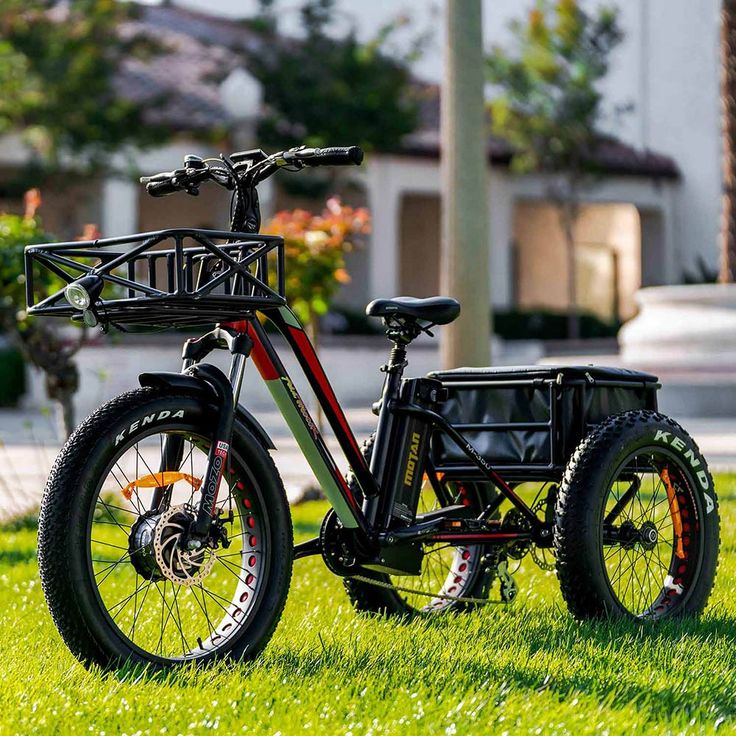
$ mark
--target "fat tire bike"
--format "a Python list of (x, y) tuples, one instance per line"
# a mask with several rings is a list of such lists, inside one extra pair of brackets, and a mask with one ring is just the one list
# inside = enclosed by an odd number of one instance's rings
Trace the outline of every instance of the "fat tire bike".
[[(383, 321), (391, 345), (373, 436), (360, 447), (310, 342), (286, 299), (283, 238), (261, 235), (257, 185), (279, 170), (296, 171), (312, 166), (361, 164), (360, 148), (296, 148), (274, 154), (252, 149), (210, 160), (188, 155), (182, 168), (142, 179), (150, 195), (195, 194), (207, 180), (232, 191), (230, 230), (174, 229), (92, 241), (31, 245), (25, 251), (27, 296), (30, 314), (62, 316), (104, 327), (208, 325), (213, 329), (184, 343), (181, 372), (141, 373), (139, 387), (104, 404), (77, 428), (58, 455), (44, 491), (39, 526), (39, 565), (43, 588), (53, 620), (70, 650), (85, 664), (111, 668), (133, 664), (161, 670), (185, 663), (253, 659), (270, 640), (284, 608), (295, 559), (320, 554), (329, 570), (342, 578), (355, 609), (372, 615), (427, 616), (469, 611), (495, 599), (510, 603), (519, 592), (510, 566), (528, 554), (545, 569), (555, 569), (568, 610), (578, 619), (627, 618), (649, 621), (700, 613), (706, 605), (716, 574), (719, 542), (718, 505), (711, 475), (697, 445), (677, 423), (656, 411), (657, 378), (646, 373), (589, 366), (456, 369), (405, 379), (409, 345), (420, 335), (456, 319), (461, 305), (451, 297), (376, 299), (366, 313)], [(331, 505), (317, 537), (294, 546), (287, 496), (271, 456), (275, 443), (239, 399), (246, 361), (254, 363)], [(278, 353), (286, 346), (295, 355), (351, 469), (344, 478)], [(204, 360), (214, 350), (228, 350), (232, 358), (228, 375)], [(61, 288), (44, 290), (43, 272), (62, 281)], [(273, 339), (264, 322), (281, 334)]]

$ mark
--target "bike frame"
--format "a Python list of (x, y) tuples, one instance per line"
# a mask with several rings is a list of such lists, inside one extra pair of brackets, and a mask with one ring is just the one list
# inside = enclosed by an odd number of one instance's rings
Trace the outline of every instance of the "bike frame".
[[(360, 503), (347, 483), (263, 326), (254, 315), (244, 320), (221, 323), (220, 328), (248, 338), (252, 343), (249, 354), (343, 527), (351, 531), (368, 548), (388, 537), (387, 532), (376, 519), (376, 505), (384, 490), (387, 471), (396, 466), (395, 453), (389, 443), (391, 428), (405, 416), (420, 416), (435, 429), (446, 433), (465, 453), (476, 470), (500, 492), (501, 498), (483, 511), (476, 521), (483, 521), (495, 510), (504, 498), (509, 500), (528, 520), (528, 531), (490, 531), (479, 529), (435, 529), (419, 518), (414, 526), (395, 531), (392, 542), (398, 535), (403, 543), (418, 540), (451, 542), (457, 544), (471, 543), (500, 544), (531, 538), (544, 544), (547, 530), (544, 524), (513, 489), (455, 428), (436, 412), (411, 404), (403, 404), (397, 399), (402, 370), (387, 373), (379, 417), (373, 460), (370, 466), (364, 457), (316, 353), (298, 318), (287, 305), (261, 312), (284, 337), (307, 379), (363, 494), (364, 502)], [(235, 396), (239, 396), (243, 370), (242, 357), (234, 354), (230, 374)], [(318, 539), (296, 546), (296, 557), (320, 553)], [(430, 463), (427, 472), (434, 487), (439, 488), (439, 481)]]

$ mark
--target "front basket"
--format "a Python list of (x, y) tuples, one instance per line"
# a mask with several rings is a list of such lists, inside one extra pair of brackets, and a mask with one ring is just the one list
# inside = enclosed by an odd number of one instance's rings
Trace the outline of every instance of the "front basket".
[(124, 325), (177, 326), (205, 324), (241, 319), (246, 313), (285, 305), (283, 239), (279, 237), (223, 231), (179, 228), (139, 234), (124, 237), (27, 246), (25, 250), (26, 289), (29, 314), (63, 316), (81, 320), (82, 313), (65, 299), (65, 285), (87, 275), (98, 276), (102, 283), (102, 291), (93, 309), (98, 322)]

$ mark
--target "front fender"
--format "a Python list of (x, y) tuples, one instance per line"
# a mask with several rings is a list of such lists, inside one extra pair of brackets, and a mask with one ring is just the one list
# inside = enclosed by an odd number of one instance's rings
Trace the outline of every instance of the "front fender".
[[(152, 372), (139, 374), (139, 382), (142, 387), (170, 388), (201, 396), (211, 401), (216, 399), (215, 393), (211, 386), (201, 378), (191, 375), (173, 372)], [(241, 405), (237, 405), (235, 410), (236, 420), (245, 426), (258, 440), (266, 450), (275, 450), (276, 448), (272, 440), (266, 431), (254, 416)]]

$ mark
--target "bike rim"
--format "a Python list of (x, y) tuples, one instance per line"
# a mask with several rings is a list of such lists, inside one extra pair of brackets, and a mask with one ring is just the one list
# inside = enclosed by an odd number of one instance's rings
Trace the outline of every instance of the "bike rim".
[[(420, 576), (390, 576), (392, 584), (417, 591), (412, 593), (402, 592), (401, 595), (406, 605), (415, 610), (423, 612), (437, 612), (451, 607), (457, 603), (456, 599), (469, 596), (482, 562), (483, 554), (483, 545), (452, 546), (442, 543), (426, 543), (424, 547), (424, 554)], [(421, 514), (439, 509), (443, 506), (429, 484), (425, 483), (420, 495), (417, 513)], [(476, 492), (464, 485), (459, 485), (453, 503), (469, 505), (477, 505), (479, 501)]]
[[(603, 565), (608, 585), (618, 604), (630, 614), (643, 619), (654, 619), (672, 613), (684, 603), (697, 576), (702, 548), (702, 529), (699, 506), (690, 474), (676, 456), (660, 448), (644, 448), (633, 453), (621, 465), (608, 489), (604, 503), (601, 546)], [(606, 521), (612, 514), (617, 514), (614, 522), (607, 525)]]
[[(270, 540), (262, 496), (257, 483), (233, 450), (221, 482), (218, 506), (231, 521), (224, 523), (230, 543), (229, 548), (218, 547), (206, 560), (211, 570), (201, 578), (205, 565), (180, 565), (174, 557), (175, 537), (183, 525), (184, 514), (196, 515), (200, 492), (183, 482), (174, 483), (167, 509), (172, 516), (165, 529), (161, 530), (163, 567), (178, 580), (187, 580), (187, 585), (171, 580), (160, 570), (151, 572), (151, 554), (142, 555), (143, 544), (157, 524), (148, 517), (153, 489), (136, 488), (128, 501), (121, 491), (140, 477), (157, 473), (165, 436), (170, 435), (184, 439), (184, 451), (178, 471), (195, 478), (204, 478), (209, 440), (191, 431), (164, 427), (127, 444), (116, 453), (95, 493), (87, 533), (88, 568), (95, 593), (107, 622), (132, 650), (144, 659), (163, 662), (201, 659), (230, 646), (233, 639), (249, 625), (258, 605), (269, 567)], [(171, 509), (183, 507), (180, 517)]]

